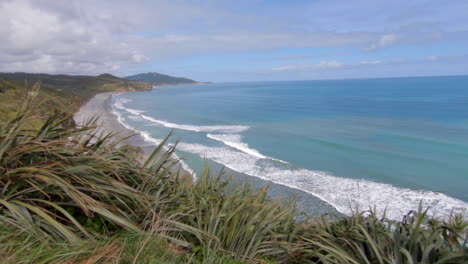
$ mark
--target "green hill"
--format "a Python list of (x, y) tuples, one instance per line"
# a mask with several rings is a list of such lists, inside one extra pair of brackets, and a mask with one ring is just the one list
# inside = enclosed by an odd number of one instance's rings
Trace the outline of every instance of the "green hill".
[(128, 91), (149, 90), (152, 88), (150, 84), (137, 81), (131, 81), (108, 74), (102, 74), (97, 76), (75, 75), (54, 75), (38, 73), (28, 73), (18, 72), (16, 73), (0, 73), (0, 78), (12, 82), (24, 84), (25, 81), (32, 84), (40, 80), (42, 88), (50, 88), (58, 91), (62, 91), (71, 94), (80, 96), (85, 98), (93, 95), (99, 92), (112, 91)]
[(124, 79), (135, 81), (149, 82), (155, 85), (178, 84), (190, 84), (199, 83), (191, 79), (171, 76), (154, 72), (149, 72), (147, 73), (143, 73), (135, 75), (129, 76), (124, 77)]
[[(36, 82), (40, 88), (35, 96), (40, 100), (46, 100), (48, 104), (41, 104), (36, 110), (34, 114), (36, 116), (35, 121), (39, 122), (55, 111), (62, 111), (66, 109), (71, 112), (78, 110), (79, 106), (84, 102), (96, 94), (101, 92), (122, 91), (133, 91), (148, 90), (152, 89), (152, 85), (148, 83), (127, 80), (119, 78), (109, 74), (102, 74), (98, 76), (70, 75), (57, 75), (17, 72), (19, 73), (0, 73), (0, 124), (14, 115), (18, 107), (24, 99), (26, 95), (31, 93), (31, 89)], [(33, 128), (35, 122), (31, 122)]]

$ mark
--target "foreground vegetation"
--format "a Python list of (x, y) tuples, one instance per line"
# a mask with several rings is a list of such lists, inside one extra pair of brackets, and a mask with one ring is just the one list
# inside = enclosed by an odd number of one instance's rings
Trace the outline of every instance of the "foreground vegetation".
[(176, 146), (164, 148), (165, 140), (144, 163), (138, 151), (125, 145), (123, 140), (111, 134), (95, 134), (95, 119), (79, 129), (70, 125), (71, 113), (56, 111), (34, 128), (28, 125), (34, 117), (34, 112), (40, 105), (36, 96), (29, 96), (21, 107), (0, 126), (0, 258), (3, 263), (357, 263), (468, 263), (468, 223), (459, 215), (444, 221), (429, 218), (423, 208), (410, 212), (399, 222), (380, 217), (371, 210), (346, 218), (327, 215), (319, 218), (300, 217), (293, 201), (271, 200), (267, 198), (267, 187), (255, 191), (247, 184), (234, 184), (229, 180), (222, 180), (219, 173), (214, 174), (207, 168), (198, 175), (198, 181), (193, 184), (192, 179), (180, 176), (173, 168), (178, 163), (173, 154)]

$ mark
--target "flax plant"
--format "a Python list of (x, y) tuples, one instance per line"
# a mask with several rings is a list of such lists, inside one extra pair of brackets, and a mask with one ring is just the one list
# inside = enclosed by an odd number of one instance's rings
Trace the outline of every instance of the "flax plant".
[[(190, 177), (185, 177), (177, 167), (179, 161), (174, 155), (177, 144), (168, 145), (169, 135), (146, 160), (133, 148), (124, 146), (127, 139), (99, 132), (97, 119), (93, 118), (79, 127), (72, 126), (72, 114), (58, 110), (36, 129), (30, 129), (28, 125), (38, 102), (28, 95), (14, 117), (0, 126), (0, 258), (6, 263), (331, 263), (371, 264), (450, 263), (468, 263), (468, 224), (462, 216), (454, 216), (445, 222), (429, 217), (421, 204), (419, 210), (409, 212), (400, 222), (377, 216), (374, 209), (347, 217), (329, 215), (316, 218), (297, 218), (301, 214), (293, 201), (268, 199), (268, 187), (254, 189), (247, 183), (240, 184), (222, 177), (223, 171), (215, 174), (206, 166), (194, 183)], [(35, 94), (40, 88), (36, 84), (30, 94)]]
[[(157, 182), (171, 177), (170, 169), (176, 161), (170, 158), (174, 149), (158, 148), (142, 167), (136, 160), (138, 158), (120, 149), (123, 139), (117, 139), (111, 134), (97, 135), (94, 119), (80, 128), (67, 127), (65, 124), (71, 119), (71, 115), (60, 112), (46, 120), (38, 130), (24, 129), (33, 110), (35, 103), (32, 98), (28, 97), (16, 116), (0, 127), (0, 223), (15, 226), (21, 230), (43, 234), (77, 243), (81, 238), (92, 238), (94, 232), (104, 232), (121, 228), (140, 231), (143, 220), (152, 209), (154, 199), (150, 197), (157, 187)], [(156, 161), (155, 156), (163, 157)]]

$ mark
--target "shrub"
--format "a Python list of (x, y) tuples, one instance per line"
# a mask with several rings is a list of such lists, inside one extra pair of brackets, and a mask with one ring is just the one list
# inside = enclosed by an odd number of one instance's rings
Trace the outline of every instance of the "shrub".
[(324, 216), (317, 218), (296, 218), (299, 214), (293, 201), (271, 200), (267, 197), (268, 187), (255, 191), (247, 184), (237, 184), (230, 180), (222, 180), (222, 171), (214, 176), (208, 167), (201, 172), (195, 184), (191, 178), (183, 177), (175, 167), (178, 161), (173, 154), (177, 145), (167, 146), (167, 137), (144, 162), (140, 150), (125, 145), (125, 138), (117, 138), (112, 134), (97, 134), (95, 118), (79, 128), (69, 126), (71, 115), (60, 111), (43, 121), (37, 129), (30, 129), (28, 123), (34, 115), (35, 101), (29, 96), (15, 116), (0, 127), (0, 257), (7, 263), (73, 263), (77, 262), (96, 263), (155, 263), (216, 263), (467, 263), (468, 224), (462, 216), (453, 216), (447, 222), (430, 218), (422, 208), (409, 213), (399, 222), (381, 218), (371, 210), (348, 217)]

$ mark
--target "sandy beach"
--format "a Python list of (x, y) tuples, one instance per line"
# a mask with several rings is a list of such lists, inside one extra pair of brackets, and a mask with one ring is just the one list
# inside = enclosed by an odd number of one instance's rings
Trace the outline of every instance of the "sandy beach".
[[(152, 153), (156, 146), (152, 142), (151, 144), (145, 141), (143, 137), (134, 131), (126, 128), (122, 124), (118, 122), (117, 117), (112, 112), (112, 105), (111, 107), (113, 91), (108, 93), (99, 93), (83, 105), (81, 107), (78, 112), (74, 114), (73, 118), (76, 124), (79, 126), (85, 123), (92, 118), (97, 117), (99, 126), (98, 131), (105, 134), (110, 133), (117, 133), (117, 136), (122, 137), (133, 135), (124, 142), (127, 144), (139, 147), (141, 147), (144, 152), (142, 159), (142, 161), (146, 159)], [(180, 163), (180, 164), (173, 169), (175, 170), (181, 169), (181, 176), (191, 176), (192, 173)]]
[(117, 132), (123, 135), (128, 135), (134, 132), (128, 129), (127, 129), (117, 121), (116, 117), (110, 112), (112, 111), (110, 103), (111, 103), (113, 93), (101, 93), (98, 94), (83, 105), (81, 107), (77, 113), (76, 112), (73, 118), (77, 125), (81, 125), (90, 119), (94, 117), (99, 117), (98, 122), (100, 126), (99, 131), (105, 133)]

